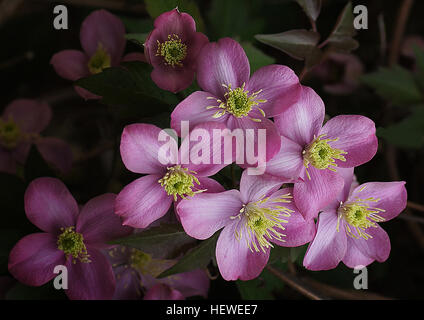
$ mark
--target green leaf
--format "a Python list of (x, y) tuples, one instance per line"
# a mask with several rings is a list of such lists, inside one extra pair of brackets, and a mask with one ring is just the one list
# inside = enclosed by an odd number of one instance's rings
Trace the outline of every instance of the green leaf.
[(357, 48), (359, 44), (353, 37), (356, 33), (353, 23), (354, 18), (352, 8), (352, 3), (349, 1), (346, 5), (343, 10), (339, 16), (335, 26), (328, 39), (327, 40), (332, 49), (345, 52), (349, 52)]
[(291, 251), (289, 247), (275, 246), (271, 249), (270, 256), (268, 263), (269, 264), (273, 264), (279, 262), (287, 262), (287, 261), (290, 256), (290, 251)]
[(422, 91), (424, 90), (424, 49), (420, 48), (420, 47), (415, 45), (413, 49), (415, 54), (416, 60), (417, 71), (416, 75), (416, 79), (419, 86)]
[(42, 177), (54, 177), (56, 176), (53, 170), (49, 166), (43, 158), (39, 152), (35, 145), (33, 145), (30, 150), (28, 157), (26, 161), (24, 172), (25, 176), (25, 180), (29, 182), (37, 178)]
[(378, 71), (362, 76), (362, 81), (369, 86), (376, 90), (377, 93), (384, 99), (397, 105), (407, 105), (416, 103), (422, 101), (422, 96), (418, 88), (412, 73), (401, 67), (396, 65), (389, 68), (380, 68)]
[(135, 43), (140, 46), (144, 46), (143, 45), (148, 35), (148, 33), (129, 33), (125, 35), (125, 37), (126, 39)]
[(316, 47), (320, 38), (319, 34), (315, 32), (302, 29), (295, 30), (292, 30), (276, 34), (264, 34), (256, 35), (255, 38), (259, 41), (282, 51), (286, 53), (294, 58), (302, 60), (305, 59), (308, 68), (317, 63), (321, 58), (322, 54), (321, 50)]
[(275, 63), (276, 60), (274, 58), (267, 55), (257, 48), (250, 42), (245, 41), (247, 42), (242, 42), (241, 44), (249, 60), (251, 73), (255, 72), (258, 69), (264, 66), (269, 65)]
[(125, 25), (125, 29), (130, 33), (148, 33), (153, 30), (154, 27), (152, 19), (148, 19), (132, 18), (124, 16), (121, 16), (120, 18), (124, 24)]
[(103, 97), (102, 101), (106, 104), (113, 105), (122, 105), (136, 109), (139, 109), (144, 116), (154, 115), (162, 111), (169, 111), (169, 105), (174, 106), (180, 102), (175, 95), (167, 91), (162, 90), (156, 86), (151, 79), (150, 74), (152, 70), (151, 66), (145, 63), (139, 62), (125, 62), (122, 67), (118, 67), (108, 68), (97, 74), (76, 81), (76, 85), (83, 87), (93, 93)]
[(296, 0), (296, 1), (302, 8), (308, 17), (314, 21), (316, 21), (320, 13), (321, 7), (321, 0)]
[(197, 31), (203, 32), (205, 29), (204, 22), (201, 16), (199, 8), (194, 0), (144, 0), (146, 5), (146, 9), (149, 14), (152, 18), (156, 18), (161, 14), (168, 11), (172, 10), (178, 7), (179, 12), (184, 12), (190, 14), (196, 22), (196, 27)]
[(188, 236), (180, 225), (163, 224), (132, 235), (131, 236), (111, 241), (110, 244), (116, 244), (128, 246), (156, 256), (162, 256), (166, 253), (167, 258), (172, 258), (178, 255), (182, 250), (195, 241), (196, 240)]
[(215, 235), (208, 239), (203, 241), (197, 246), (190, 251), (185, 254), (174, 266), (160, 274), (159, 277), (160, 278), (166, 277), (171, 275), (189, 271), (197, 269), (205, 268), (209, 264), (210, 260), (214, 257), (215, 253), (215, 249), (217, 240), (220, 232), (216, 232)]
[(420, 106), (415, 109), (411, 115), (400, 122), (386, 128), (378, 128), (377, 132), (377, 136), (383, 138), (393, 145), (404, 148), (409, 148), (414, 149), (421, 148), (424, 144), (424, 106)]

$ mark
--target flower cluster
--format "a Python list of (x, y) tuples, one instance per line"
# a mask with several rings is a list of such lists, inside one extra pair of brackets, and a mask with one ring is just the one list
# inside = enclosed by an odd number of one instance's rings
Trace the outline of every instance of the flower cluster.
[[(271, 65), (260, 68), (251, 75), (248, 58), (240, 44), (227, 37), (211, 43), (204, 34), (197, 32), (192, 16), (174, 9), (157, 17), (144, 45), (144, 57), (140, 54), (131, 55), (132, 59), (145, 60), (154, 67), (150, 77), (159, 88), (173, 92), (184, 91), (196, 78), (201, 91), (195, 91), (183, 99), (170, 114), (171, 135), (151, 123), (128, 124), (123, 130), (120, 143), (120, 152), (123, 163), (129, 171), (143, 175), (123, 188), (118, 195), (106, 194), (94, 198), (80, 208), (64, 184), (54, 178), (39, 178), (30, 183), (25, 195), (25, 211), (29, 220), (44, 232), (27, 235), (15, 245), (9, 256), (9, 271), (18, 281), (38, 287), (54, 278), (54, 265), (66, 265), (69, 271), (70, 285), (66, 292), (70, 299), (182, 299), (194, 295), (207, 296), (209, 281), (204, 270), (196, 270), (158, 279), (162, 272), (177, 263), (177, 259), (161, 259), (138, 249), (109, 244), (114, 240), (149, 227), (171, 209), (187, 234), (196, 239), (205, 240), (219, 233), (215, 254), (221, 276), (226, 280), (248, 280), (256, 278), (267, 264), (273, 246), (296, 247), (310, 243), (302, 264), (309, 270), (327, 270), (336, 267), (341, 261), (349, 267), (385, 261), (390, 253), (389, 236), (378, 224), (397, 216), (406, 206), (405, 182), (372, 182), (359, 185), (354, 178), (354, 168), (371, 160), (377, 152), (378, 143), (374, 121), (362, 115), (338, 115), (326, 121), (324, 102), (313, 89), (302, 85), (293, 71), (287, 66)], [(125, 46), (124, 27), (120, 19), (101, 9), (91, 14), (82, 24), (80, 38), (83, 51), (65, 50), (54, 55), (51, 61), (58, 75), (73, 81), (116, 65), (130, 57), (123, 55)], [(50, 108), (42, 103), (19, 100), (7, 107), (0, 121), (0, 170), (13, 171), (16, 162), (22, 162), (28, 152), (29, 143), (34, 141), (44, 158), (66, 170), (68, 158), (55, 155), (52, 150), (60, 147), (59, 140), (38, 137), (50, 119)], [(213, 178), (220, 170), (234, 162), (244, 170), (239, 181), (232, 176), (233, 189), (228, 190)], [(77, 92), (85, 99), (98, 97), (83, 89), (76, 87)], [(257, 161), (251, 164), (241, 160), (256, 152)], [(261, 174), (252, 174), (249, 170), (253, 165), (262, 170)], [(221, 161), (228, 148), (232, 149), (226, 161)], [(242, 133), (246, 140), (234, 139), (237, 132)], [(214, 136), (217, 131), (222, 133), (218, 139), (204, 139)], [(264, 132), (264, 144), (260, 139), (260, 132)], [(186, 122), (189, 126), (186, 133), (183, 127)]]

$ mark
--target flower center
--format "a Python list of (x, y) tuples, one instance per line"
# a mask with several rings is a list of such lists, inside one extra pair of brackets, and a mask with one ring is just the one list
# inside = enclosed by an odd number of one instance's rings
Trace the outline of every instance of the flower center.
[(1, 146), (7, 149), (11, 149), (15, 148), (21, 139), (22, 135), (20, 130), (16, 123), (10, 118), (8, 121), (3, 121), (5, 120), (0, 119), (0, 146)]
[(187, 47), (176, 34), (168, 35), (168, 40), (163, 43), (157, 42), (158, 46), (156, 56), (161, 56), (165, 59), (165, 64), (173, 67), (177, 66), (181, 67), (183, 66), (182, 62), (185, 58), (187, 54)]
[(378, 202), (379, 200), (372, 197), (369, 198), (365, 199), (354, 198), (355, 200), (347, 202), (341, 205), (338, 211), (338, 217), (337, 232), (339, 229), (340, 219), (344, 219), (346, 223), (345, 227), (347, 235), (355, 239), (362, 238), (366, 240), (373, 237), (364, 231), (370, 227), (377, 227), (377, 222), (385, 221), (385, 219), (378, 214), (386, 211), (379, 208), (371, 207), (368, 202)]
[(57, 241), (58, 249), (62, 250), (65, 254), (67, 259), (71, 258), (73, 263), (75, 264), (77, 260), (84, 263), (88, 263), (90, 262), (86, 247), (84, 243), (84, 239), (82, 234), (75, 232), (73, 226), (65, 228), (61, 228), (62, 233), (59, 236)]
[(190, 172), (187, 168), (183, 168), (179, 165), (175, 165), (177, 166), (167, 168), (167, 172), (164, 177), (159, 180), (158, 181), (168, 194), (173, 196), (175, 201), (177, 201), (177, 195), (184, 199), (187, 196), (193, 196), (198, 193), (203, 192), (207, 190), (199, 190), (193, 191), (195, 183), (200, 185), (199, 180), (193, 175), (197, 173), (191, 170)]
[[(325, 135), (324, 133), (313, 140), (303, 151), (303, 158), (304, 166), (307, 170), (310, 164), (316, 168), (321, 170), (328, 169), (335, 172), (337, 170), (333, 167), (337, 167), (336, 160), (347, 161), (343, 155), (348, 153), (344, 151), (330, 146), (329, 142), (333, 142), (338, 140), (338, 138), (332, 139), (322, 139)], [(306, 169), (307, 176), (310, 180), (310, 175)]]
[[(207, 98), (215, 100), (220, 104), (217, 106), (207, 106), (206, 109), (211, 109), (216, 108), (220, 109), (213, 115), (213, 118), (219, 118), (228, 112), (238, 118), (244, 117), (248, 115), (252, 109), (256, 107), (263, 117), (265, 117), (265, 113), (258, 105), (267, 101), (263, 99), (258, 99), (258, 95), (262, 92), (262, 89), (249, 95), (249, 91), (245, 89), (245, 82), (242, 86), (235, 89), (231, 89), (231, 84), (227, 85), (223, 84), (227, 91), (224, 95), (226, 101), (223, 101), (214, 97), (209, 97)], [(262, 120), (260, 119), (250, 118), (254, 121), (259, 122)]]
[(88, 63), (88, 67), (91, 74), (97, 74), (103, 71), (103, 69), (108, 68), (111, 66), (111, 58), (101, 43), (99, 43), (97, 50), (94, 54), (90, 59)]
[[(230, 217), (232, 220), (237, 218), (245, 222), (240, 227), (244, 226), (246, 231), (246, 244), (252, 252), (265, 252), (265, 248), (273, 247), (270, 240), (275, 239), (284, 242), (285, 235), (279, 231), (285, 229), (281, 224), (289, 222), (283, 218), (286, 217), (290, 217), (292, 210), (279, 204), (284, 203), (290, 203), (291, 195), (286, 193), (278, 198), (271, 199), (267, 197), (243, 206), (238, 215)], [(242, 239), (242, 233), (236, 228), (235, 236), (238, 241)], [(242, 215), (244, 219), (242, 220)]]
[(144, 274), (148, 273), (148, 266), (152, 260), (152, 256), (148, 254), (136, 249), (131, 249), (130, 263), (129, 263), (132, 268), (137, 270)]

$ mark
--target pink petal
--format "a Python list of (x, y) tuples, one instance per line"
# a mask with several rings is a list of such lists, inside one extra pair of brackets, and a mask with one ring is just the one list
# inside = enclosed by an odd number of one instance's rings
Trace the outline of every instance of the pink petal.
[(337, 213), (333, 211), (322, 212), (318, 219), (317, 232), (315, 238), (310, 244), (305, 255), (303, 263), (304, 267), (310, 270), (316, 271), (323, 270), (327, 270), (335, 268), (344, 257), (347, 249), (347, 237), (342, 223), (340, 223), (339, 231), (337, 231), (337, 224), (338, 222)]
[(80, 39), (82, 47), (89, 57), (95, 54), (98, 48), (100, 43), (111, 57), (112, 66), (118, 65), (122, 57), (126, 45), (125, 32), (125, 27), (121, 20), (106, 10), (96, 10), (89, 15), (82, 23), (80, 33)]
[(151, 224), (154, 221), (165, 215), (171, 205), (173, 199), (165, 191), (158, 181), (163, 176), (153, 175), (147, 175), (134, 181), (125, 187), (119, 194), (116, 199), (115, 206), (115, 213), (123, 219), (123, 224), (129, 226), (136, 228), (144, 228)]
[(337, 168), (337, 173), (343, 178), (344, 184), (343, 191), (339, 192), (337, 196), (333, 197), (333, 199), (327, 206), (327, 207), (323, 209), (326, 211), (329, 209), (337, 209), (340, 205), (341, 202), (346, 202), (352, 189), (354, 174), (354, 169), (353, 167), (351, 168)]
[(216, 97), (223, 98), (227, 89), (222, 86), (223, 84), (230, 85), (234, 88), (240, 87), (249, 80), (250, 72), (250, 68), (248, 59), (243, 49), (239, 43), (229, 38), (221, 38), (218, 42), (205, 44), (199, 55), (197, 74), (197, 80), (201, 88), (205, 91), (210, 92)]
[(210, 281), (205, 271), (205, 270), (199, 269), (191, 271), (173, 275), (169, 277), (165, 278), (160, 282), (167, 284), (171, 287), (177, 290), (185, 297), (198, 296), (202, 296), (205, 298), (207, 298), (210, 282)]
[(76, 231), (83, 234), (85, 242), (91, 245), (95, 243), (103, 244), (114, 239), (123, 237), (132, 233), (133, 229), (122, 225), (120, 218), (114, 214), (114, 208), (116, 195), (108, 193), (96, 197), (87, 202), (82, 208), (76, 224)]
[[(288, 199), (291, 203), (281, 202), (275, 203), (276, 205), (280, 205), (292, 211), (289, 217), (286, 217), (283, 213), (280, 217), (289, 222), (281, 224), (284, 228), (284, 230), (278, 227), (277, 231), (285, 235), (282, 242), (277, 239), (273, 239), (272, 242), (280, 246), (289, 247), (294, 247), (301, 246), (313, 240), (316, 232), (316, 229), (314, 219), (305, 220), (299, 210), (296, 206), (293, 200)], [(274, 199), (279, 197), (283, 195), (289, 194), (293, 195), (293, 188), (286, 188), (279, 190), (270, 196), (270, 199)]]
[(35, 286), (40, 286), (46, 283), (58, 275), (53, 272), (56, 265), (61, 265), (65, 264), (65, 255), (57, 246), (57, 238), (51, 234), (45, 233), (35, 233), (26, 236), (19, 241), (10, 252), (8, 265), (9, 271), (15, 278), (26, 285)]
[(317, 217), (318, 213), (333, 201), (336, 196), (343, 190), (344, 182), (342, 176), (335, 172), (326, 169), (322, 170), (309, 166), (308, 171), (311, 178), (305, 177), (303, 182), (295, 183), (294, 188), (294, 201), (306, 220)]
[(210, 193), (216, 193), (225, 191), (225, 189), (220, 183), (213, 179), (206, 177), (198, 177), (200, 184), (198, 187), (200, 190), (204, 190), (204, 189), (208, 190), (205, 192)]
[(311, 88), (303, 86), (299, 101), (289, 108), (288, 108), (275, 118), (275, 123), (279, 130), (280, 134), (304, 147), (312, 141), (318, 134), (323, 122), (325, 114), (325, 108), (322, 99)]
[(41, 101), (30, 99), (16, 99), (9, 104), (4, 111), (2, 118), (5, 120), (12, 119), (19, 127), (23, 131), (27, 133), (39, 133), (45, 129), (50, 122), (52, 115), (51, 110), (47, 103)]
[(189, 34), (196, 31), (195, 21), (188, 13), (180, 12), (177, 8), (170, 11), (163, 13), (156, 18), (154, 22), (154, 27), (160, 30), (162, 36), (166, 39), (168, 35), (176, 34), (180, 36), (184, 35)]
[(348, 236), (347, 239), (347, 248), (346, 253), (342, 260), (344, 264), (350, 268), (355, 268), (359, 266), (367, 266), (372, 263), (375, 259), (371, 258), (363, 253), (357, 248), (355, 244), (357, 239)]
[(75, 200), (67, 188), (59, 179), (44, 177), (32, 181), (26, 190), (24, 199), (25, 205), (25, 211), (28, 218), (31, 222), (42, 230), (54, 234), (59, 234), (62, 227), (64, 228), (75, 225), (77, 216), (79, 212), (78, 206)]
[(213, 97), (213, 95), (207, 92), (201, 91), (196, 91), (179, 103), (171, 114), (171, 128), (177, 132), (180, 137), (181, 135), (181, 121), (188, 121), (191, 128), (197, 125), (205, 122), (214, 121), (218, 122), (225, 123), (228, 116), (228, 114), (216, 119), (212, 116), (218, 111), (215, 109), (205, 109), (209, 106), (217, 105), (216, 101), (208, 98), (209, 97)]
[(88, 76), (90, 73), (88, 67), (88, 63), (89, 59), (82, 51), (74, 50), (64, 50), (57, 53), (51, 58), (50, 62), (58, 75), (63, 78), (68, 80), (75, 81), (81, 78)]
[(248, 170), (244, 170), (241, 177), (240, 186), (240, 190), (241, 198), (244, 204), (251, 202), (255, 202), (267, 195), (274, 192), (280, 188), (283, 183), (280, 179), (266, 174), (262, 175), (249, 175)]
[(147, 291), (144, 297), (144, 300), (184, 300), (184, 296), (178, 291), (172, 288), (165, 284), (158, 283)]
[(141, 297), (141, 288), (140, 279), (137, 273), (135, 273), (133, 269), (128, 267), (127, 265), (123, 265), (118, 267), (113, 268), (115, 275), (116, 282), (116, 286), (114, 295), (113, 300), (139, 300)]
[(42, 137), (36, 141), (37, 148), (44, 159), (62, 172), (65, 173), (69, 172), (72, 166), (73, 155), (71, 147), (64, 141), (60, 139), (53, 137)]
[(201, 193), (180, 202), (177, 207), (177, 212), (185, 232), (192, 237), (202, 240), (209, 238), (217, 231), (233, 221), (230, 217), (238, 215), (243, 204), (241, 200), (239, 191), (235, 190), (229, 190), (218, 193)]
[(407, 200), (407, 193), (404, 180), (397, 182), (369, 182), (356, 187), (349, 198), (349, 200), (355, 200), (355, 198), (366, 199), (372, 198), (379, 199), (378, 202), (370, 201), (366, 201), (370, 206), (384, 210), (385, 211), (378, 214), (385, 219), (385, 221), (391, 220), (397, 216), (405, 209)]
[(177, 67), (175, 68), (163, 65), (165, 66), (159, 66), (153, 69), (151, 76), (152, 79), (159, 88), (175, 93), (186, 89), (190, 86), (194, 79), (194, 71), (190, 69)]
[(279, 153), (266, 163), (266, 173), (281, 178), (282, 180), (293, 181), (297, 181), (300, 176), (302, 171), (304, 167), (303, 162), (303, 157), (302, 155), (303, 147), (291, 140), (281, 135), (281, 147)]
[(207, 36), (200, 32), (196, 32), (192, 34), (190, 39), (186, 41), (187, 47), (187, 56), (185, 59), (185, 67), (188, 67), (194, 71), (197, 69), (197, 61), (201, 50), (208, 42), (209, 44), (209, 40)]
[[(142, 124), (134, 124), (126, 126), (123, 131), (121, 138), (121, 142), (120, 149), (122, 160), (128, 170), (138, 173), (149, 174), (161, 174), (166, 172), (166, 165), (162, 164), (161, 161), (165, 163), (167, 159), (159, 159), (159, 149), (165, 142), (159, 142), (159, 136), (162, 129), (150, 124)], [(171, 156), (171, 158), (176, 156)]]
[(0, 147), (0, 172), (4, 172), (12, 174), (15, 174), (16, 170), (16, 163), (12, 156), (12, 154), (8, 151), (7, 150)]
[(333, 139), (337, 138), (338, 140), (330, 143), (331, 147), (343, 150), (348, 153), (345, 156), (346, 160), (345, 162), (336, 160), (337, 165), (341, 167), (355, 167), (367, 162), (373, 158), (377, 151), (378, 141), (375, 133), (376, 131), (374, 122), (367, 117), (356, 115), (341, 115), (330, 119), (323, 127), (319, 134), (326, 134), (325, 139), (329, 138)]
[[(256, 278), (262, 271), (268, 262), (270, 250), (268, 248), (265, 253), (261, 251), (260, 252), (252, 251), (249, 248), (246, 242), (247, 232), (242, 225), (241, 228), (237, 225), (245, 223), (237, 219), (223, 229), (218, 239), (216, 247), (216, 259), (221, 276), (228, 281), (240, 279), (241, 280), (250, 280)], [(236, 228), (240, 233), (242, 238), (239, 240), (236, 239)]]
[(100, 99), (103, 97), (94, 94), (83, 88), (82, 87), (74, 86), (74, 88), (78, 95), (82, 97), (83, 99), (88, 100), (95, 100)]
[(87, 263), (78, 262), (73, 264), (70, 258), (66, 264), (69, 273), (68, 277), (69, 277), (68, 289), (65, 291), (69, 299), (74, 300), (105, 300), (112, 299), (115, 289), (115, 279), (110, 262), (108, 260), (104, 254), (98, 250), (91, 248), (87, 248), (89, 258), (91, 262)]
[(251, 93), (253, 93), (262, 90), (257, 99), (268, 100), (258, 106), (265, 112), (267, 118), (279, 115), (283, 111), (291, 106), (298, 101), (302, 88), (296, 75), (290, 68), (280, 65), (268, 65), (257, 70), (252, 76), (246, 85), (246, 89)]

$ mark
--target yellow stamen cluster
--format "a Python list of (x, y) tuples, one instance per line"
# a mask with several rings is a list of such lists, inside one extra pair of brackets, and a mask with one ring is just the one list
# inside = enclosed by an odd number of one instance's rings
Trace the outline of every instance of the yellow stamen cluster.
[(88, 68), (91, 74), (97, 74), (103, 71), (103, 69), (108, 68), (111, 66), (111, 58), (101, 43), (99, 43), (97, 50), (94, 54), (90, 59), (88, 63)]
[(158, 46), (156, 56), (161, 56), (165, 59), (165, 64), (173, 67), (177, 66), (181, 67), (183, 66), (182, 61), (186, 58), (187, 54), (187, 47), (176, 34), (168, 35), (168, 40), (163, 43), (157, 42)]
[(365, 199), (356, 198), (341, 205), (338, 211), (338, 216), (337, 231), (339, 231), (340, 221), (343, 218), (345, 222), (345, 229), (347, 235), (355, 239), (362, 238), (366, 240), (373, 237), (365, 231), (371, 227), (377, 227), (377, 223), (385, 221), (385, 219), (378, 214), (385, 212), (385, 210), (370, 206), (369, 202), (377, 202), (381, 199), (376, 199), (372, 197)]
[(306, 172), (309, 179), (311, 179), (309, 174), (307, 170), (310, 164), (316, 168), (321, 170), (328, 169), (335, 172), (337, 167), (336, 160), (347, 161), (343, 155), (348, 153), (344, 151), (330, 146), (329, 142), (333, 142), (338, 140), (338, 138), (332, 139), (322, 139), (326, 134), (322, 134), (314, 139), (303, 151), (303, 161)]
[(59, 236), (57, 241), (58, 249), (62, 250), (65, 254), (67, 259), (71, 258), (74, 265), (78, 260), (81, 262), (86, 263), (90, 262), (86, 247), (84, 243), (84, 239), (82, 234), (75, 232), (73, 226), (65, 228), (61, 228), (62, 233)]
[(283, 223), (289, 223), (284, 217), (288, 218), (294, 210), (292, 210), (279, 204), (283, 203), (290, 203), (292, 197), (289, 193), (276, 198), (262, 197), (260, 200), (244, 205), (237, 216), (232, 216), (231, 219), (240, 219), (240, 223), (235, 232), (235, 237), (239, 242), (242, 238), (243, 232), (239, 229), (244, 228), (245, 232), (245, 240), (247, 245), (252, 252), (266, 252), (266, 248), (274, 247), (269, 240), (275, 239), (284, 242), (285, 235), (275, 229), (285, 230)]
[[(212, 109), (216, 108), (220, 109), (213, 115), (213, 118), (220, 118), (228, 112), (238, 118), (246, 117), (254, 107), (260, 112), (263, 117), (265, 117), (265, 112), (257, 106), (261, 103), (265, 103), (267, 100), (262, 99), (258, 99), (258, 95), (262, 92), (262, 89), (249, 95), (249, 91), (245, 89), (245, 83), (243, 83), (242, 87), (232, 89), (231, 84), (227, 85), (223, 84), (227, 91), (224, 95), (226, 101), (223, 101), (214, 97), (208, 97), (208, 99), (212, 99), (217, 101), (220, 104), (216, 106), (207, 106), (206, 109)], [(249, 118), (256, 122), (261, 122), (261, 119), (253, 118)]]
[(8, 121), (2, 120), (0, 117), (0, 146), (1, 146), (7, 149), (12, 149), (16, 147), (23, 137), (23, 135), (20, 130), (16, 123), (14, 122), (12, 118), (11, 119), (10, 117)]
[(167, 168), (167, 172), (164, 177), (159, 180), (158, 181), (168, 194), (173, 196), (175, 201), (177, 201), (177, 195), (184, 199), (187, 196), (193, 196), (198, 193), (203, 192), (207, 190), (199, 190), (193, 191), (195, 184), (200, 185), (199, 180), (193, 175), (197, 173), (191, 170), (190, 172), (187, 168), (183, 168), (179, 165), (175, 165), (177, 166)]

